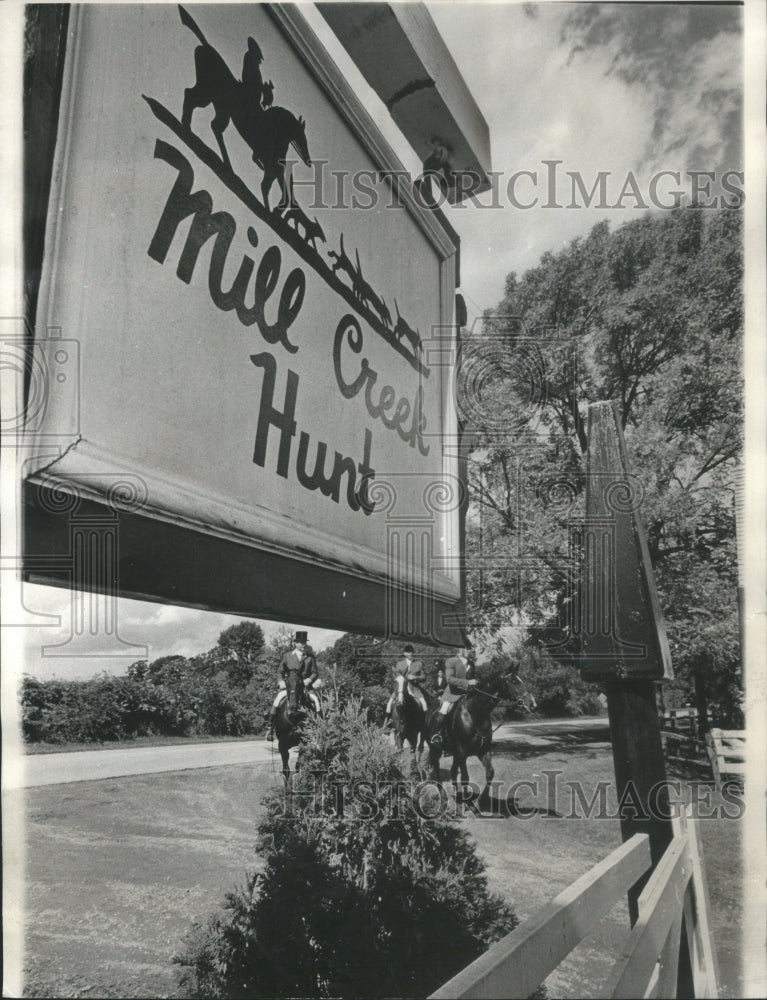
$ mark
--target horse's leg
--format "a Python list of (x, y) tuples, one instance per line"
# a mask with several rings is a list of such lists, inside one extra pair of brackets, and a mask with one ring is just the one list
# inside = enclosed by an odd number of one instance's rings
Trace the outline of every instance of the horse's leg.
[(277, 178), (277, 173), (273, 166), (264, 165), (264, 175), (261, 186), (262, 199), (265, 209), (269, 212), (269, 193), (274, 182)]
[(224, 165), (230, 170), (232, 169), (228, 154), (223, 139), (223, 134), (230, 122), (230, 115), (224, 108), (216, 110), (215, 116), (211, 123), (211, 128), (217, 140), (221, 153)]
[(181, 123), (184, 128), (191, 128), (191, 124), (192, 114), (195, 109), (204, 105), (197, 102), (198, 95), (196, 86), (184, 89), (184, 98)]
[(489, 802), (489, 794), (490, 785), (493, 779), (495, 772), (492, 762), (492, 754), (490, 748), (480, 758), (485, 770), (485, 786), (481, 794), (480, 799), (480, 803)]
[(208, 88), (202, 85), (199, 80), (200, 72), (199, 67), (196, 67), (197, 75), (197, 79), (194, 86), (184, 90), (184, 98), (181, 123), (184, 128), (191, 128), (191, 122), (193, 111), (199, 108), (206, 107), (212, 102), (212, 96)]
[(489, 748), (483, 756), (482, 754), (481, 761), (485, 769), (486, 787), (489, 786), (493, 779), (495, 772), (492, 762), (492, 753)]
[(280, 752), (283, 766), (282, 771), (286, 786), (288, 786), (290, 779), (289, 756), (289, 747), (280, 744)]
[(422, 731), (415, 734), (416, 743), (414, 751), (414, 759), (415, 767), (421, 780), (423, 780), (424, 772), (421, 763), (423, 755), (424, 743)]
[(278, 211), (283, 211), (289, 207), (293, 207), (296, 204), (292, 194), (291, 179), (292, 175), (288, 171), (287, 150), (284, 157), (278, 161), (276, 169), (276, 178), (279, 184), (281, 192), (281, 196), (278, 206)]
[(440, 782), (440, 765), (441, 751), (437, 750), (430, 746), (429, 745), (428, 762), (430, 768), (432, 780)]

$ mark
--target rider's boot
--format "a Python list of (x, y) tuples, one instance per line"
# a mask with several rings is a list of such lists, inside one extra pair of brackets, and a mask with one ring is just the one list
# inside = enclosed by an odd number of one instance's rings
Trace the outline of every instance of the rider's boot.
[(385, 729), (392, 725), (392, 713), (395, 695), (394, 694), (388, 703), (385, 711), (384, 724)]
[(427, 727), (426, 741), (433, 749), (441, 749), (442, 745), (442, 729), (445, 716), (436, 711), (429, 720)]

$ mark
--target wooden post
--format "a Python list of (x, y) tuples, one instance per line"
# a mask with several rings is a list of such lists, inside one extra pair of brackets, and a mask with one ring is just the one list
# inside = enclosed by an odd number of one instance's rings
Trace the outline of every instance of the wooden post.
[[(653, 867), (657, 864), (673, 836), (667, 790), (659, 794), (652, 793), (653, 788), (666, 780), (666, 775), (653, 681), (635, 678), (606, 681), (606, 690), (617, 795), (619, 802), (625, 800), (624, 814), (621, 818), (622, 839), (626, 841), (637, 833), (647, 833), (650, 839), (651, 858)], [(637, 918), (637, 899), (648, 877), (648, 872), (628, 894), (632, 925)], [(670, 818), (662, 819), (661, 812)], [(632, 803), (636, 803), (636, 809), (632, 811)]]
[[(581, 534), (582, 575), (577, 627), (580, 640), (581, 671), (586, 679), (603, 681), (606, 689), (618, 802), (622, 806), (621, 831), (624, 842), (639, 832), (649, 836), (653, 869), (673, 838), (655, 686), (659, 679), (673, 677), (670, 655), (640, 513), (642, 494), (640, 481), (631, 476), (617, 406), (608, 402), (589, 406), (586, 518)], [(682, 930), (677, 997), (693, 996), (686, 932)], [(630, 917), (633, 926), (638, 916), (637, 899), (650, 874), (645, 875), (628, 893)]]

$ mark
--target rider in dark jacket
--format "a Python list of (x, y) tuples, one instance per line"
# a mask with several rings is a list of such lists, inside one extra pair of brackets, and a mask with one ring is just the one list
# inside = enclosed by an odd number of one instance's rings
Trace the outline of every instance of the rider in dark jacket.
[(397, 662), (394, 671), (395, 689), (387, 704), (385, 714), (387, 720), (391, 718), (391, 714), (394, 701), (400, 690), (400, 684), (407, 683), (410, 694), (419, 702), (425, 712), (428, 707), (427, 702), (422, 690), (422, 686), (425, 680), (424, 666), (422, 660), (414, 658), (415, 651), (411, 643), (403, 646), (403, 658)]
[(427, 740), (433, 748), (440, 749), (442, 745), (442, 732), (447, 715), (459, 698), (478, 683), (473, 677), (474, 664), (470, 658), (472, 650), (470, 645), (466, 645), (456, 656), (448, 658), (445, 664), (444, 678), (446, 685), (441, 695), (441, 702), (438, 711), (433, 714), (429, 721)]
[(309, 703), (316, 713), (320, 711), (319, 697), (314, 688), (319, 686), (318, 674), (316, 660), (312, 649), (307, 643), (307, 633), (302, 631), (294, 634), (293, 649), (285, 653), (282, 658), (279, 669), (280, 679), (278, 693), (270, 710), (269, 721), (269, 728), (266, 739), (270, 741), (274, 740), (274, 722), (279, 705), (287, 698), (287, 677), (290, 672), (296, 672), (303, 683), (303, 687)]

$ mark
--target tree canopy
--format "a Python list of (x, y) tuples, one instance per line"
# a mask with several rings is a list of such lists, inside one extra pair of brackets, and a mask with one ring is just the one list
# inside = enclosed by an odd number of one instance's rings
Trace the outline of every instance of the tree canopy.
[(717, 684), (734, 675), (739, 663), (733, 481), (742, 456), (743, 386), (741, 359), (743, 327), (742, 221), (739, 212), (688, 208), (629, 222), (612, 232), (604, 222), (557, 254), (546, 253), (538, 266), (521, 277), (508, 275), (503, 301), (465, 342), (461, 405), (472, 451), (468, 469), (473, 503), (467, 526), (470, 564), (479, 567), (469, 580), (470, 611), (475, 627), (491, 636), (511, 620), (544, 636), (546, 627), (563, 618), (572, 568), (568, 528), (581, 516), (585, 485), (586, 417), (589, 403), (610, 399), (617, 401), (634, 474), (641, 484), (643, 516), (677, 670), (684, 683), (694, 677)]

